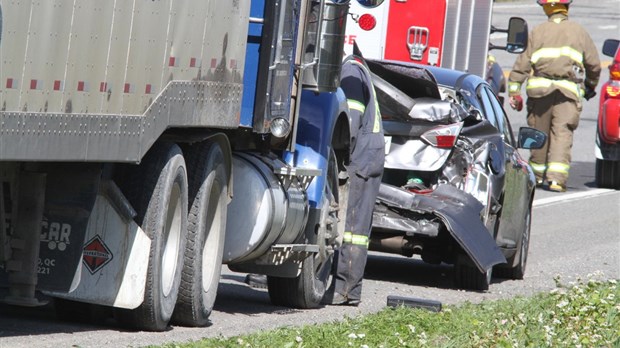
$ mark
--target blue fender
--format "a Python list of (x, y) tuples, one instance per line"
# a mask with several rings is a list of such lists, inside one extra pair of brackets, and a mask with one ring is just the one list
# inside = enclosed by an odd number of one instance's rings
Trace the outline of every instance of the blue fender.
[(322, 174), (313, 179), (307, 190), (310, 207), (317, 208), (321, 201), (326, 177), (329, 154), (336, 121), (340, 115), (348, 114), (348, 108), (345, 95), (339, 87), (336, 92), (324, 93), (316, 93), (309, 91), (303, 91), (300, 110), (295, 153), (285, 155), (285, 161), (299, 168), (320, 169)]

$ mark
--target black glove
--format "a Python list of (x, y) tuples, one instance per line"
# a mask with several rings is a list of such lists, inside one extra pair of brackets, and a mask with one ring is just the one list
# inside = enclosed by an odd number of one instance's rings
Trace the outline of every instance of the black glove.
[(584, 98), (588, 101), (595, 96), (596, 96), (597, 93), (596, 92), (592, 87), (586, 85), (585, 90)]

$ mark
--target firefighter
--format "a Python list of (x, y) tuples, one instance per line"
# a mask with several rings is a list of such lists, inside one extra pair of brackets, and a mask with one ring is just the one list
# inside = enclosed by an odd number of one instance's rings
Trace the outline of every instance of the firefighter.
[(548, 17), (548, 21), (537, 26), (531, 31), (526, 49), (516, 60), (508, 79), (509, 102), (512, 108), (518, 111), (522, 110), (523, 100), (520, 93), (522, 84), (527, 80), (526, 88), (527, 97), (527, 124), (546, 133), (549, 139), (543, 148), (531, 151), (530, 164), (534, 171), (538, 187), (543, 186), (554, 192), (565, 192), (569, 174), (573, 134), (578, 125), (582, 106), (582, 97), (588, 100), (596, 95), (595, 89), (597, 85), (601, 69), (597, 50), (590, 36), (582, 26), (568, 19), (569, 6), (572, 0), (536, 0)]
[(350, 159), (347, 169), (349, 180), (349, 194), (345, 222), (345, 230), (341, 247), (336, 252), (332, 283), (324, 298), (323, 304), (346, 305), (358, 306), (361, 301), (362, 280), (367, 257), (373, 210), (381, 181), (385, 155), (385, 149), (382, 122), (370, 73), (360, 53), (344, 59), (341, 76), (341, 87), (345, 94), (349, 105), (352, 129), (356, 129), (358, 133), (351, 138)]

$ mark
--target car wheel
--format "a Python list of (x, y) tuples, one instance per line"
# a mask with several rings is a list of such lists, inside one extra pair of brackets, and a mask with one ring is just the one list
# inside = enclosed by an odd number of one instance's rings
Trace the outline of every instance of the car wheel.
[(488, 290), (492, 277), (492, 267), (485, 272), (481, 272), (474, 263), (469, 256), (463, 253), (459, 253), (456, 258), (454, 269), (454, 283), (457, 288), (480, 291), (484, 291)]
[(596, 163), (595, 174), (596, 182), (598, 187), (603, 188), (620, 189), (620, 161), (612, 161), (608, 160), (596, 159)]

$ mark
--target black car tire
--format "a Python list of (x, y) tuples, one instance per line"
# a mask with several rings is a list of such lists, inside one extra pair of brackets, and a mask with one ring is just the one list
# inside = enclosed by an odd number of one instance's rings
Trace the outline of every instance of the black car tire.
[(596, 164), (595, 173), (596, 183), (599, 188), (620, 189), (620, 161), (612, 161), (608, 160), (596, 159)]
[(480, 291), (484, 291), (488, 290), (491, 280), (493, 267), (489, 268), (486, 273), (480, 272), (469, 256), (463, 253), (458, 253), (454, 266), (454, 283), (457, 288)]

